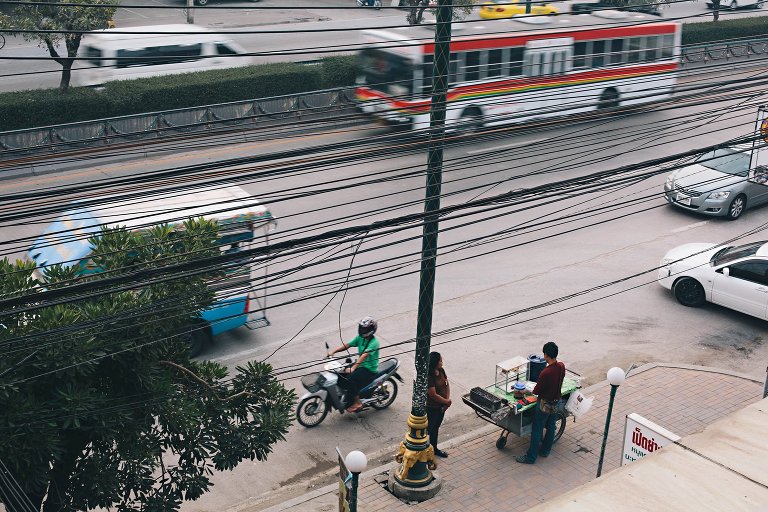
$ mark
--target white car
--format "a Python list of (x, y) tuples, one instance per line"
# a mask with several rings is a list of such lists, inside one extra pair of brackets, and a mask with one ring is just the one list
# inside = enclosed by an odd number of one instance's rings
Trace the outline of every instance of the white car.
[(707, 301), (762, 319), (768, 319), (768, 242), (762, 241), (738, 246), (717, 245), (709, 243), (692, 243), (681, 245), (667, 252), (661, 262), (658, 274), (658, 282), (664, 287), (671, 290), (681, 304), (692, 307), (703, 305)]

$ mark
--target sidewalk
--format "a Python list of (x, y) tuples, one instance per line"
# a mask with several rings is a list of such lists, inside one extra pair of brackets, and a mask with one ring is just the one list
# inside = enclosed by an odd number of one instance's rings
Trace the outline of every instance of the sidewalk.
[[(492, 424), (440, 445), (451, 453), (448, 459), (440, 459), (437, 472), (443, 479), (443, 488), (435, 498), (419, 504), (405, 504), (386, 491), (387, 470), (396, 467), (394, 463), (373, 469), (361, 475), (358, 502), (359, 511), (438, 511), (489, 512), (525, 510), (594, 480), (597, 467), (609, 397), (609, 384), (605, 381), (582, 390), (585, 395), (596, 397), (589, 414), (575, 422), (570, 417), (566, 430), (548, 458), (540, 459), (534, 466), (517, 464), (513, 456), (527, 450), (528, 439), (510, 435), (507, 447), (498, 451), (494, 445), (500, 431)], [(631, 412), (637, 413), (680, 436), (685, 436), (699, 431), (712, 422), (762, 399), (763, 382), (741, 375), (705, 367), (653, 363), (634, 370), (617, 392), (603, 468), (603, 475), (619, 467), (624, 429), (624, 417)], [(290, 511), (334, 511), (338, 505), (338, 485), (334, 484), (268, 509), (267, 512)]]

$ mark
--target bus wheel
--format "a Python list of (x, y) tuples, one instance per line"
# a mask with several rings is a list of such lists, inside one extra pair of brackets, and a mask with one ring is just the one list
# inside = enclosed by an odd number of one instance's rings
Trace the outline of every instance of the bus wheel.
[(619, 96), (618, 92), (614, 89), (606, 89), (601, 95), (598, 104), (598, 109), (604, 109), (615, 108), (620, 105)]
[(484, 124), (482, 114), (479, 108), (475, 107), (470, 107), (463, 111), (456, 127), (457, 132), (464, 134), (471, 134), (476, 133), (481, 130)]

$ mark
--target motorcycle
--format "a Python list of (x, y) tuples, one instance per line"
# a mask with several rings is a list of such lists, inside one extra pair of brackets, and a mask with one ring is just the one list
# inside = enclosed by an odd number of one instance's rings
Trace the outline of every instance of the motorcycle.
[(370, 6), (374, 7), (374, 9), (378, 10), (381, 8), (382, 4), (381, 0), (356, 0), (357, 4), (359, 7), (366, 6)]
[[(352, 365), (352, 361), (348, 358), (343, 364), (335, 360), (324, 365), (325, 371), (304, 376), (301, 380), (303, 386), (308, 392), (301, 397), (296, 412), (297, 421), (305, 427), (310, 428), (317, 426), (324, 420), (331, 409), (335, 409), (343, 414), (348, 406), (345, 388), (339, 383), (339, 379), (346, 379), (346, 369)], [(371, 408), (379, 410), (385, 409), (393, 403), (398, 393), (397, 381), (403, 382), (402, 377), (396, 372), (401, 363), (395, 358), (390, 358), (379, 365), (379, 371), (372, 382), (361, 390), (359, 395), (362, 406), (358, 413)]]

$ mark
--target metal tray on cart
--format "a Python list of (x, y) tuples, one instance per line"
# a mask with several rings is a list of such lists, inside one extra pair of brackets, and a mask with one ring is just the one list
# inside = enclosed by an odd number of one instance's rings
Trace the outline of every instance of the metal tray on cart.
[[(487, 393), (507, 402), (504, 406), (496, 408), (488, 405), (489, 400), (473, 400), (469, 393), (462, 396), (463, 402), (475, 411), (478, 417), (501, 428), (500, 436), (496, 443), (497, 449), (502, 449), (506, 444), (508, 435), (512, 433), (518, 436), (530, 435), (532, 428), (532, 424), (535, 402), (518, 408), (517, 400), (512, 393), (507, 393), (495, 385), (483, 388)], [(563, 382), (561, 394), (566, 401), (571, 393), (580, 388), (579, 375), (566, 369), (566, 377)], [(556, 425), (555, 442), (561, 437), (565, 429), (568, 413), (557, 418)], [(569, 373), (576, 377), (568, 377)]]

